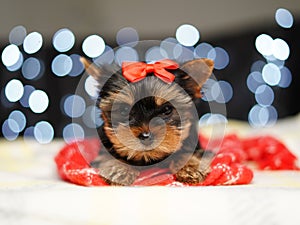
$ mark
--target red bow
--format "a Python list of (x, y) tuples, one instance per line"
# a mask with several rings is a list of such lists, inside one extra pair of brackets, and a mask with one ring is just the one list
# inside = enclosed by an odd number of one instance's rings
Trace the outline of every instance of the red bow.
[(174, 74), (170, 73), (166, 69), (174, 70), (179, 68), (179, 65), (175, 62), (171, 60), (167, 59), (163, 59), (165, 60), (158, 61), (153, 64), (148, 64), (141, 62), (123, 62), (122, 65), (122, 69), (123, 75), (128, 81), (132, 82), (136, 82), (143, 79), (150, 73), (154, 73), (155, 76), (168, 83), (171, 83), (175, 78)]

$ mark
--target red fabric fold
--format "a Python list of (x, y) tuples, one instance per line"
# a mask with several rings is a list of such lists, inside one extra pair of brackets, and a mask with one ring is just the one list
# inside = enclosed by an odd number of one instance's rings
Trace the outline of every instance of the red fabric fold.
[[(252, 161), (257, 165), (258, 169), (279, 170), (296, 170), (300, 169), (296, 166), (297, 158), (282, 142), (275, 138), (270, 136), (253, 137), (242, 139), (235, 135), (227, 135), (223, 139), (210, 141), (209, 139), (203, 136), (198, 136), (204, 149), (210, 148), (216, 154), (210, 165), (210, 172), (204, 181), (192, 186), (223, 185), (229, 185), (250, 184), (253, 178), (253, 171), (247, 166), (247, 162)], [(55, 162), (57, 167), (58, 173), (62, 179), (75, 184), (86, 186), (107, 186), (106, 182), (98, 175), (100, 170), (90, 167), (90, 163), (98, 155), (100, 148), (100, 142), (96, 139), (88, 139), (67, 144), (59, 151), (55, 158)], [(190, 185), (178, 182), (168, 169), (154, 168), (140, 172), (140, 175), (133, 184), (133, 186), (149, 186), (153, 185), (182, 187)]]

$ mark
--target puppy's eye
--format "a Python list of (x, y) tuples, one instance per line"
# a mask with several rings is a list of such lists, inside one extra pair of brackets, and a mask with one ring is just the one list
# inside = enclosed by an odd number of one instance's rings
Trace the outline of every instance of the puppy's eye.
[(130, 110), (130, 106), (127, 104), (121, 104), (119, 108), (119, 111), (122, 116), (127, 116), (128, 115)]
[(173, 111), (173, 107), (170, 105), (165, 105), (162, 109), (161, 113), (164, 115), (170, 115)]

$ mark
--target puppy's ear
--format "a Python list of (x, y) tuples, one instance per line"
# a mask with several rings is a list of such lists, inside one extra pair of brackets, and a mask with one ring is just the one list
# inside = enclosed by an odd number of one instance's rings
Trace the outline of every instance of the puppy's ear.
[(214, 63), (211, 59), (201, 58), (203, 59), (198, 59), (189, 61), (182, 65), (180, 69), (186, 73), (186, 74), (177, 78), (181, 79), (178, 81), (183, 84), (183, 88), (191, 95), (195, 98), (200, 98), (202, 97), (200, 92), (203, 85), (206, 81), (211, 75), (214, 67)]
[(85, 69), (88, 75), (92, 76), (95, 80), (99, 80), (99, 79), (101, 75), (101, 69), (98, 67), (96, 65), (85, 58), (84, 57), (80, 57), (80, 60), (84, 66)]

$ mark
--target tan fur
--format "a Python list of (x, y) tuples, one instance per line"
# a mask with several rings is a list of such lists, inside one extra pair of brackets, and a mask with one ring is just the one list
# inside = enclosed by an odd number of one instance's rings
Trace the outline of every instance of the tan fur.
[(160, 97), (155, 97), (155, 102), (157, 106), (161, 106), (167, 102), (166, 100)]
[(122, 157), (127, 157), (128, 160), (138, 161), (142, 160), (146, 162), (150, 162), (156, 160), (162, 159), (180, 149), (181, 145), (182, 138), (182, 132), (172, 127), (168, 127), (164, 130), (159, 127), (157, 127), (150, 131), (154, 134), (156, 138), (154, 142), (149, 146), (145, 146), (137, 139), (137, 135), (141, 132), (141, 128), (131, 128), (131, 129), (121, 126), (115, 131), (110, 128), (106, 128), (105, 130), (112, 143), (114, 144), (116, 152)]

